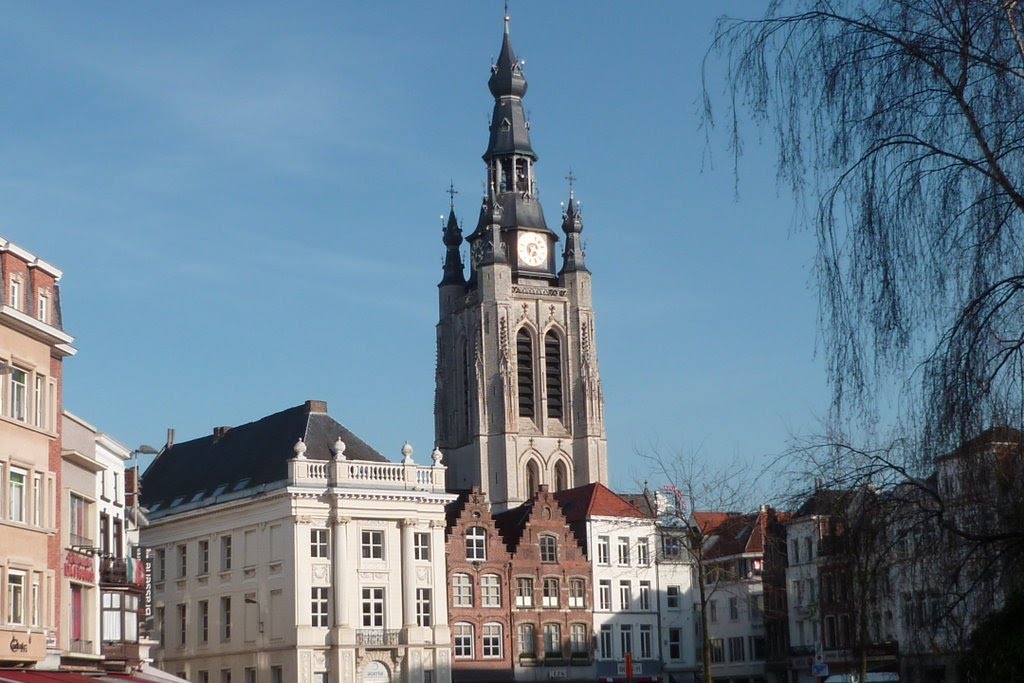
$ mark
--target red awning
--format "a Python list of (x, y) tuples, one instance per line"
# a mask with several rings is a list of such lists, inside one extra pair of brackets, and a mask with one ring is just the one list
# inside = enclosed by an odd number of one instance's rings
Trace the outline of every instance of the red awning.
[(0, 683), (96, 683), (95, 677), (72, 672), (29, 669), (0, 669)]

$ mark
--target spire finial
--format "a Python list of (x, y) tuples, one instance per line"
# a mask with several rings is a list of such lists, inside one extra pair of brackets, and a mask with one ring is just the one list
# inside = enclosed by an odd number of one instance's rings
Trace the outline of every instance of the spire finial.
[(570, 196), (570, 200), (574, 198), (574, 184), (577, 178), (573, 173), (571, 167), (568, 174), (565, 178), (569, 184)]
[(446, 192), (450, 195), (450, 210), (454, 212), (454, 196), (459, 192), (454, 189), (454, 185), (452, 180), (450, 180), (450, 184), (449, 188)]
[(509, 10), (509, 0), (504, 0), (504, 25), (505, 35), (509, 34), (510, 17)]

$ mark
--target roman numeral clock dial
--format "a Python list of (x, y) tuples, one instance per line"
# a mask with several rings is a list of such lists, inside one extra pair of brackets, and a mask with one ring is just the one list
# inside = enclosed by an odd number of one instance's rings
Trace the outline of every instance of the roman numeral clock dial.
[(522, 232), (518, 238), (518, 245), (517, 250), (520, 261), (523, 265), (534, 268), (541, 266), (546, 262), (548, 253), (547, 242), (543, 235), (535, 232)]

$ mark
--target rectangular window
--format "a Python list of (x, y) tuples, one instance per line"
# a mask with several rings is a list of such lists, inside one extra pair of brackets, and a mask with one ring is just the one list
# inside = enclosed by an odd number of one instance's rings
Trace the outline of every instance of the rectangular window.
[(650, 581), (640, 581), (639, 586), (639, 609), (644, 610), (651, 610), (651, 603), (650, 599), (651, 589)]
[(745, 661), (744, 637), (730, 637), (728, 641), (729, 655), (729, 662), (740, 662)]
[(611, 659), (613, 656), (612, 637), (612, 625), (601, 625), (599, 641), (599, 656), (603, 659)]
[(187, 605), (180, 602), (177, 606), (179, 645), (183, 647), (187, 644)]
[(498, 575), (492, 574), (488, 574), (481, 577), (481, 585), (482, 607), (489, 607), (496, 608), (501, 606), (500, 593), (500, 579)]
[(516, 577), (516, 607), (532, 607), (534, 603), (534, 579), (525, 577)]
[(256, 683), (257, 679), (256, 669), (252, 667), (247, 667), (244, 671), (244, 683)]
[(710, 646), (712, 663), (720, 663), (724, 662), (724, 641), (720, 638), (710, 639)]
[(12, 521), (21, 522), (25, 521), (25, 492), (27, 476), (27, 472), (13, 467), (9, 471), (8, 500), (8, 519)]
[(221, 669), (220, 683), (231, 683), (231, 679), (232, 677), (230, 669)]
[(652, 645), (653, 641), (651, 624), (643, 624), (639, 626), (640, 644), (640, 657), (643, 658), (648, 659), (652, 658)]
[(380, 587), (362, 589), (362, 626), (370, 628), (383, 628), (384, 624), (384, 588)]
[(669, 659), (677, 660), (681, 658), (682, 652), (682, 629), (678, 628), (670, 628), (668, 631), (668, 649)]
[(45, 403), (46, 381), (45, 376), (37, 374), (35, 378), (33, 396), (33, 425), (40, 428), (46, 428), (46, 412)]
[(313, 627), (325, 627), (329, 626), (328, 615), (328, 610), (329, 600), (327, 587), (313, 587), (311, 590), (311, 622)]
[(540, 539), (540, 561), (546, 563), (553, 563), (557, 562), (557, 540), (552, 536), (542, 536)]
[(271, 683), (283, 683), (283, 667), (279, 665), (271, 666)]
[(209, 540), (202, 540), (198, 542), (199, 554), (199, 569), (198, 573), (200, 576), (209, 574)]
[(708, 603), (708, 619), (710, 623), (715, 623), (718, 619), (717, 604), (717, 600), (710, 600)]
[(430, 534), (426, 532), (416, 532), (414, 535), (414, 559), (418, 561), (428, 561), (431, 559), (430, 546)]
[(620, 537), (618, 540), (618, 564), (623, 565), (630, 565), (630, 539), (627, 537)]
[(574, 623), (570, 625), (570, 651), (571, 655), (578, 658), (587, 654), (588, 650), (588, 630), (585, 624)]
[(599, 586), (598, 607), (602, 610), (611, 610), (611, 581), (603, 579), (599, 581)]
[(361, 548), (362, 558), (370, 560), (383, 560), (383, 541), (384, 535), (382, 530), (364, 530), (361, 534), (362, 543)]
[(559, 602), (560, 582), (558, 578), (548, 577), (543, 579), (542, 588), (542, 607), (559, 607)]
[(730, 620), (738, 620), (739, 616), (738, 598), (734, 597), (729, 597), (729, 604)]
[(416, 595), (417, 625), (421, 627), (432, 627), (432, 606), (431, 589), (427, 588), (416, 588)]
[(571, 578), (569, 581), (569, 607), (574, 608), (582, 608), (586, 607), (586, 587), (585, 580), (580, 578)]
[(199, 670), (198, 673), (198, 683), (209, 683), (209, 672), (205, 670)]
[(34, 473), (33, 478), (32, 503), (32, 522), (35, 526), (39, 527), (43, 526), (43, 496), (42, 473)]
[(90, 536), (89, 517), (88, 511), (89, 507), (89, 503), (83, 498), (75, 494), (70, 494), (70, 501), (69, 519), (70, 523), (70, 540), (72, 546), (77, 546), (92, 547), (93, 543)]
[(621, 651), (623, 655), (633, 652), (632, 626), (628, 624), (624, 624), (620, 626), (620, 639)]
[(177, 574), (178, 578), (183, 578), (187, 576), (187, 546), (183, 544), (177, 546), (176, 553), (177, 551)]
[(639, 565), (646, 566), (650, 564), (650, 552), (649, 541), (647, 538), (643, 538), (638, 541), (637, 550), (637, 561)]
[(37, 318), (42, 322), (48, 324), (50, 319), (49, 306), (49, 297), (45, 291), (40, 291), (37, 300)]
[(21, 625), (25, 623), (25, 574), (18, 571), (10, 570), (7, 575), (7, 623), (15, 625)]
[(310, 556), (313, 558), (328, 558), (328, 529), (315, 528), (310, 530)]
[(749, 605), (749, 616), (751, 621), (757, 623), (761, 623), (763, 618), (764, 596), (763, 594), (754, 594), (750, 596)]
[(610, 564), (610, 542), (609, 537), (605, 536), (598, 537), (597, 550), (597, 560), (599, 565), (606, 565)]
[(11, 276), (9, 291), (9, 300), (10, 306), (18, 310), (22, 310), (22, 283), (19, 275)]
[(559, 624), (551, 623), (544, 625), (544, 637), (545, 657), (556, 658), (562, 655), (561, 629)]
[(453, 638), (454, 658), (473, 658), (473, 645), (474, 637), (472, 625), (463, 623), (455, 624)]
[(232, 537), (228, 535), (221, 537), (221, 571), (230, 571), (232, 567)]
[(41, 575), (37, 572), (33, 574), (31, 591), (32, 590), (30, 607), (31, 611), (30, 616), (32, 626), (42, 626), (42, 602)]
[(681, 539), (676, 536), (664, 536), (662, 542), (663, 554), (666, 559), (678, 559), (682, 552), (683, 545)]
[(623, 612), (629, 610), (631, 606), (631, 584), (629, 580), (620, 581), (619, 589), (620, 596), (619, 600), (620, 604), (620, 608)]
[(231, 616), (232, 601), (230, 596), (223, 596), (220, 601), (221, 631), (221, 641), (229, 641), (231, 638), (232, 624), (232, 614)]
[(207, 644), (209, 636), (209, 604), (207, 600), (198, 601), (198, 642)]
[(11, 367), (10, 374), (10, 417), (20, 421), (26, 421), (27, 413), (27, 382), (28, 372), (18, 367)]
[(534, 624), (525, 623), (519, 625), (518, 629), (519, 637), (519, 647), (518, 651), (519, 655), (526, 657), (536, 657), (536, 634)]
[(484, 658), (500, 658), (502, 655), (502, 629), (500, 624), (486, 624), (483, 626), (482, 639), (482, 652)]
[(454, 574), (452, 578), (453, 604), (456, 607), (472, 607), (473, 599), (473, 589), (471, 577), (466, 574)]
[(153, 567), (154, 581), (165, 581), (166, 565), (166, 552), (164, 548), (155, 549), (153, 563)]
[(486, 561), (486, 531), (480, 527), (471, 527), (466, 534), (466, 561)]

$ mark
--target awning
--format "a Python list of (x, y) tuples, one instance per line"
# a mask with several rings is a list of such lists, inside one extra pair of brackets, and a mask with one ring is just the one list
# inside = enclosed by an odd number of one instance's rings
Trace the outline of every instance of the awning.
[(140, 669), (130, 674), (112, 673), (107, 673), (100, 676), (89, 679), (94, 683), (189, 683), (184, 679), (180, 678), (150, 665), (143, 665)]
[(0, 683), (95, 683), (96, 678), (74, 672), (28, 669), (0, 669)]
[[(899, 683), (899, 674), (892, 672), (868, 672), (865, 679), (865, 683)], [(848, 673), (844, 674), (835, 674), (830, 676), (825, 679), (825, 683), (858, 683), (860, 677), (858, 673)]]

